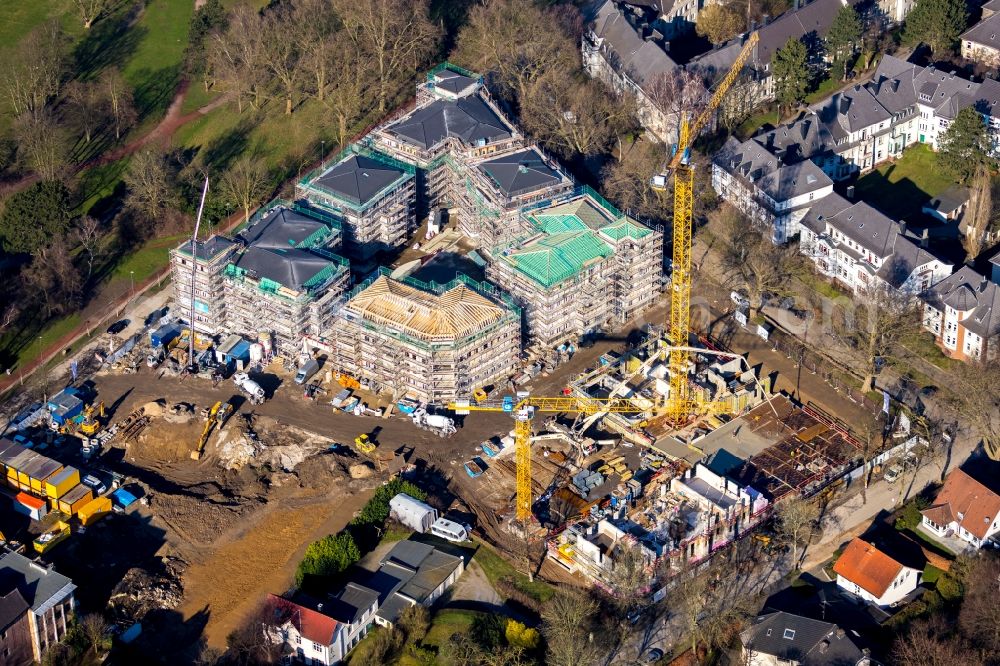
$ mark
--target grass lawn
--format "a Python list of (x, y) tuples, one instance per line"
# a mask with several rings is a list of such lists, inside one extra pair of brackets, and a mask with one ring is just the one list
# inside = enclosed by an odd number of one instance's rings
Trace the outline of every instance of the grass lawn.
[(498, 580), (506, 577), (511, 578), (518, 589), (541, 603), (548, 601), (555, 595), (555, 589), (546, 582), (537, 579), (533, 582), (529, 581), (527, 576), (517, 571), (490, 546), (482, 542), (477, 541), (478, 549), (474, 558), (479, 564), (492, 585), (496, 586)]
[(734, 132), (740, 139), (746, 139), (752, 136), (766, 124), (773, 126), (777, 121), (777, 113), (773, 110), (769, 110), (756, 113), (743, 122)]
[(922, 582), (929, 585), (934, 584), (944, 572), (942, 570), (930, 564), (927, 564), (922, 575)]
[[(111, 281), (121, 280), (130, 281), (133, 276), (137, 285), (162, 269), (166, 267), (169, 261), (169, 251), (190, 235), (186, 233), (172, 236), (154, 239), (135, 252), (122, 258), (115, 267), (111, 275)], [(134, 272), (134, 276), (129, 275)]]
[[(57, 340), (71, 331), (82, 321), (79, 312), (70, 315), (54, 320), (38, 333), (34, 339), (24, 345), (20, 350), (16, 350), (17, 362), (15, 367), (21, 367), (33, 361), (45, 351)], [(0, 350), (6, 350), (9, 344), (15, 344), (8, 334), (0, 338)]]
[(913, 337), (913, 339), (907, 343), (907, 348), (917, 356), (944, 370), (950, 370), (959, 362), (946, 356), (939, 346), (936, 344), (932, 335), (923, 331), (918, 335)]
[(953, 551), (934, 539), (928, 536), (921, 531), (915, 529), (911, 529), (906, 531), (908, 535), (917, 540), (922, 542), (931, 548), (948, 557), (954, 558), (956, 555)]
[(188, 34), (194, 3), (189, 0), (152, 0), (146, 6), (140, 19), (133, 29), (139, 37), (134, 50), (123, 69), (124, 76), (135, 88), (136, 105), (141, 117), (156, 116), (165, 111), (173, 96), (181, 73), (181, 65), (188, 42)]
[(939, 166), (937, 157), (927, 145), (917, 144), (905, 150), (900, 158), (894, 162), (883, 165), (859, 179), (856, 185), (857, 196), (893, 219), (902, 219), (919, 211), (923, 203), (942, 192), (955, 183), (954, 179)]
[(213, 91), (206, 91), (202, 80), (198, 79), (192, 79), (188, 88), (186, 96), (181, 110), (182, 114), (191, 113), (207, 105), (222, 95)]
[(837, 90), (841, 83), (839, 76), (835, 75), (824, 79), (819, 83), (816, 90), (806, 95), (805, 102), (811, 104), (823, 100)]
[[(422, 643), (423, 647), (440, 648), (447, 643), (451, 636), (457, 633), (467, 633), (471, 628), (473, 622), (481, 613), (463, 610), (446, 609), (439, 611), (432, 616), (430, 628)], [(382, 628), (376, 628), (349, 653), (346, 663), (351, 664), (363, 664), (372, 663), (369, 653), (371, 649), (375, 632), (386, 631)], [(392, 663), (398, 666), (421, 666), (422, 662), (406, 653), (404, 647), (404, 653)]]

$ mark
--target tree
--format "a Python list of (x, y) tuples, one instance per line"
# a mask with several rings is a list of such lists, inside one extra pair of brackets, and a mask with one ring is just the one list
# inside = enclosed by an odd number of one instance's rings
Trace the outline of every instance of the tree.
[(226, 29), (212, 34), (208, 48), (210, 72), (220, 86), (232, 92), (237, 102), (238, 111), (242, 114), (244, 103), (248, 103), (252, 109), (258, 109), (268, 80), (264, 63), (266, 46), (260, 37), (264, 33), (262, 14), (245, 5), (238, 5), (229, 16)]
[(476, 4), (469, 13), (468, 23), (460, 31), (454, 56), (455, 61), (474, 70), (491, 73), (491, 80), (495, 82), (503, 96), (518, 105), (524, 104), (536, 82), (550, 71), (570, 71), (578, 67), (578, 51), (576, 39), (559, 28), (563, 23), (556, 7), (546, 8), (532, 0), (487, 0), (481, 4)]
[(633, 121), (634, 109), (629, 97), (614, 94), (600, 82), (595, 80), (580, 80), (569, 71), (553, 70), (534, 82), (526, 99), (522, 100), (522, 122), (526, 130), (547, 147), (565, 157), (588, 156), (603, 152), (620, 132), (624, 131)]
[(307, 576), (329, 577), (341, 573), (360, 559), (361, 554), (350, 533), (345, 532), (335, 535), (330, 535), (312, 543), (308, 546), (305, 554), (296, 571), (296, 584), (301, 586)]
[(35, 28), (19, 43), (14, 55), (7, 64), (4, 80), (5, 89), (15, 115), (29, 114), (36, 118), (41, 114), (47, 103), (59, 93), (66, 71), (67, 40), (58, 21), (51, 20)]
[(110, 0), (73, 0), (81, 15), (84, 29), (89, 30), (93, 23), (99, 19), (108, 8), (110, 4)]
[(733, 4), (725, 4), (715, 3), (707, 6), (698, 13), (695, 29), (698, 35), (705, 37), (713, 44), (721, 44), (740, 34), (744, 30), (746, 22), (743, 14), (739, 8)]
[(299, 40), (287, 34), (295, 29), (291, 8), (286, 5), (279, 5), (267, 12), (264, 18), (262, 39), (268, 44), (262, 52), (264, 64), (279, 85), (285, 102), (285, 115), (291, 115), (294, 105), (294, 98), (301, 86), (302, 69), (300, 65), (302, 54)]
[(962, 422), (967, 425), (982, 438), (984, 450), (991, 459), (1000, 461), (1000, 393), (996, 387), (1000, 385), (1000, 357), (986, 360), (971, 360), (957, 364), (952, 369), (952, 375), (955, 379), (954, 391), (949, 394), (950, 405), (960, 417)]
[(335, 0), (334, 5), (348, 33), (358, 46), (376, 65), (374, 73), (377, 83), (378, 112), (383, 114), (389, 101), (390, 89), (394, 82), (408, 81), (410, 74), (420, 69), (434, 52), (438, 37), (438, 29), (428, 19), (428, 0), (369, 0), (365, 3), (354, 0)]
[(116, 141), (121, 140), (122, 134), (134, 125), (138, 117), (134, 102), (133, 90), (117, 68), (111, 67), (104, 72), (100, 80), (100, 84), (110, 117), (114, 127)]
[(228, 18), (221, 0), (205, 0), (200, 7), (196, 8), (191, 18), (188, 40), (189, 44), (187, 53), (186, 64), (189, 72), (202, 74), (203, 83), (207, 92), (210, 87), (210, 77), (208, 56), (206, 46), (211, 34), (225, 30)]
[(809, 80), (808, 57), (808, 52), (803, 42), (791, 36), (783, 47), (776, 51), (773, 58), (773, 75), (775, 80), (776, 96), (779, 103), (789, 106), (796, 104), (804, 100)]
[(249, 221), (250, 211), (256, 207), (267, 193), (269, 183), (268, 172), (262, 159), (251, 156), (242, 156), (234, 162), (221, 178), (219, 185), (221, 194), (224, 199), (243, 209), (245, 213), (245, 221)]
[(861, 390), (864, 394), (872, 390), (877, 370), (884, 364), (904, 355), (906, 343), (920, 332), (919, 314), (915, 300), (905, 293), (886, 285), (873, 283), (869, 288), (861, 291), (858, 298), (851, 303), (851, 309), (843, 312), (843, 320), (837, 323), (841, 328), (841, 336), (858, 362), (859, 368), (864, 368), (865, 376)]
[(653, 177), (663, 172), (666, 160), (665, 148), (660, 144), (641, 138), (625, 148), (619, 159), (608, 162), (602, 173), (603, 193), (621, 209), (629, 211), (632, 215), (649, 220), (666, 221), (670, 217), (672, 209), (672, 199), (651, 188), (650, 183)]
[(775, 517), (774, 521), (775, 529), (781, 540), (792, 547), (792, 564), (794, 568), (800, 564), (799, 548), (807, 545), (811, 537), (819, 515), (819, 508), (814, 502), (798, 497), (794, 497), (778, 502), (775, 506)]
[(79, 128), (82, 134), (85, 143), (90, 143), (94, 132), (103, 124), (104, 117), (103, 100), (99, 86), (93, 82), (86, 82), (75, 80), (67, 84), (65, 98), (70, 117)]
[(975, 108), (970, 106), (959, 111), (951, 125), (946, 129), (939, 142), (939, 151), (937, 157), (939, 164), (953, 173), (964, 182), (989, 162), (990, 142), (986, 125), (982, 116)]
[(399, 616), (398, 625), (405, 635), (408, 642), (413, 643), (418, 643), (423, 640), (430, 626), (430, 612), (426, 607), (420, 604), (414, 604), (405, 608)]
[(84, 616), (80, 621), (80, 626), (89, 643), (95, 654), (99, 656), (108, 646), (110, 642), (110, 638), (107, 634), (109, 626), (101, 615), (96, 613), (91, 613)]
[(402, 632), (395, 628), (376, 627), (373, 632), (373, 636), (369, 639), (370, 649), (363, 655), (357, 655), (352, 659), (352, 663), (356, 662), (360, 666), (381, 666), (392, 662), (391, 656), (395, 654), (402, 647), (403, 637)]
[(975, 655), (953, 631), (941, 616), (932, 616), (931, 618), (915, 620), (908, 630), (894, 641), (891, 655), (895, 663), (911, 666), (949, 666), (966, 663), (983, 663), (976, 660)]
[(26, 165), (43, 180), (57, 180), (62, 176), (68, 165), (68, 143), (65, 129), (60, 126), (47, 108), (37, 114), (25, 113), (17, 118), (14, 125), (14, 132), (18, 145), (19, 153), (23, 154)]
[(1000, 560), (994, 554), (984, 550), (975, 557), (964, 580), (965, 594), (959, 615), (959, 626), (963, 634), (967, 636), (981, 649), (995, 655), (1000, 654), (1000, 604), (997, 604), (997, 584), (1000, 579)]
[(966, 228), (961, 240), (966, 253), (966, 261), (974, 261), (985, 249), (986, 234), (989, 229), (993, 212), (992, 181), (989, 170), (985, 165), (980, 165), (977, 169), (971, 185), (969, 207), (964, 219)]
[(541, 637), (537, 629), (527, 627), (522, 623), (512, 619), (509, 619), (506, 626), (505, 635), (507, 641), (511, 646), (523, 648), (529, 650), (535, 649), (539, 646)]
[(968, 18), (965, 0), (918, 0), (906, 18), (906, 23), (903, 35), (905, 42), (911, 45), (926, 43), (937, 57), (953, 52), (959, 36), (966, 29)]
[(74, 235), (80, 246), (87, 256), (87, 274), (84, 282), (88, 282), (93, 274), (93, 265), (96, 252), (99, 247), (101, 239), (101, 233), (100, 222), (96, 219), (88, 215), (79, 220), (74, 231)]
[(660, 73), (654, 77), (647, 87), (646, 94), (650, 100), (668, 119), (669, 125), (665, 130), (672, 137), (676, 135), (679, 120), (683, 117), (696, 118), (706, 106), (709, 100), (708, 91), (700, 77), (693, 72), (678, 67), (669, 71)]
[(299, 37), (302, 67), (308, 72), (312, 81), (309, 87), (319, 101), (324, 102), (331, 83), (332, 74), (335, 69), (337, 60), (343, 57), (349, 43), (348, 39), (340, 39), (338, 19), (329, 0), (302, 0), (296, 3), (294, 15), (294, 31)]
[(33, 254), (31, 263), (22, 273), (28, 295), (33, 294), (44, 302), (46, 318), (55, 314), (70, 311), (79, 304), (82, 288), (78, 273), (73, 265), (67, 244), (62, 236), (57, 236), (47, 245), (39, 249)]
[(546, 656), (545, 663), (551, 666), (591, 666), (602, 653), (600, 644), (595, 641), (595, 632), (599, 631), (595, 624), (597, 609), (597, 604), (578, 592), (560, 591), (542, 608), (542, 633), (546, 642)]
[(134, 155), (123, 177), (124, 182), (128, 190), (125, 201), (127, 207), (145, 217), (147, 221), (155, 221), (172, 202), (173, 196), (170, 177), (164, 156), (149, 149)]
[(825, 39), (826, 47), (829, 53), (833, 56), (834, 62), (843, 64), (843, 77), (846, 81), (848, 63), (851, 56), (855, 53), (861, 42), (862, 28), (861, 20), (856, 10), (851, 5), (846, 5), (839, 10), (833, 21)]
[(348, 131), (351, 125), (361, 118), (371, 102), (370, 95), (365, 86), (366, 82), (360, 57), (354, 49), (346, 48), (344, 53), (339, 54), (331, 71), (330, 94), (324, 97), (323, 103), (326, 108), (330, 109), (336, 121), (336, 133), (339, 146), (345, 146), (349, 139)]
[(61, 181), (42, 181), (10, 196), (0, 215), (0, 240), (5, 251), (12, 253), (33, 253), (48, 243), (50, 239), (62, 236), (68, 228), (70, 220), (70, 193)]

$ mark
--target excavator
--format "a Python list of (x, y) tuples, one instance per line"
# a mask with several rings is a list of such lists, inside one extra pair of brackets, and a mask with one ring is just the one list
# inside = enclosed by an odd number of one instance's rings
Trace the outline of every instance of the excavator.
[(84, 411), (84, 416), (78, 430), (83, 434), (91, 437), (97, 434), (103, 426), (103, 420), (105, 416), (105, 406), (103, 400), (99, 403), (89, 405)]
[(192, 460), (200, 460), (202, 456), (209, 437), (215, 428), (221, 429), (233, 411), (232, 403), (219, 401), (214, 404), (209, 411), (206, 422), (195, 449), (191, 454)]

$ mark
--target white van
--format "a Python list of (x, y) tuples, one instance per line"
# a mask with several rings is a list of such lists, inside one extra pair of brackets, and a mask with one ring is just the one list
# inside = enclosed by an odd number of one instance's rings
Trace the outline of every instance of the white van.
[(304, 384), (310, 380), (319, 370), (319, 363), (314, 359), (310, 359), (300, 367), (294, 379), (297, 384)]
[(433, 534), (449, 541), (460, 543), (469, 540), (469, 535), (467, 529), (462, 525), (456, 522), (448, 520), (444, 518), (439, 518), (431, 525), (430, 532)]

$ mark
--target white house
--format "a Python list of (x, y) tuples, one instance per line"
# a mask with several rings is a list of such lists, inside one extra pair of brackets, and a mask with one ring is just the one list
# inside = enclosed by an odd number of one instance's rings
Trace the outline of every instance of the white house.
[(886, 287), (917, 296), (948, 277), (954, 267), (930, 253), (905, 235), (905, 225), (894, 221), (863, 202), (853, 203), (837, 194), (832, 194), (813, 204), (801, 222), (800, 251), (811, 260), (820, 274), (835, 279), (855, 293), (862, 293), (878, 287)]
[(959, 37), (962, 57), (989, 67), (995, 67), (1000, 64), (1000, 13), (1000, 1), (992, 0), (982, 5), (982, 19)]
[(286, 644), (288, 648), (283, 658), (284, 663), (296, 662), (324, 666), (332, 666), (341, 662), (373, 626), (379, 595), (375, 591), (349, 582), (339, 594), (325, 602), (302, 598), (295, 601), (270, 594), (265, 604), (267, 634), (273, 642)]
[(834, 571), (837, 575), (837, 585), (866, 601), (879, 606), (890, 606), (899, 602), (916, 589), (920, 582), (921, 571), (910, 567), (905, 566), (869, 543), (859, 537), (851, 541), (834, 565)]
[(934, 286), (924, 296), (923, 327), (934, 335), (938, 344), (947, 355), (960, 360), (991, 358), (1000, 353), (1000, 286), (968, 266), (962, 266), (959, 270)]
[(933, 505), (922, 511), (922, 527), (937, 536), (953, 536), (968, 542), (972, 548), (983, 548), (1000, 530), (1000, 495), (978, 481), (959, 468), (949, 474), (937, 496)]

